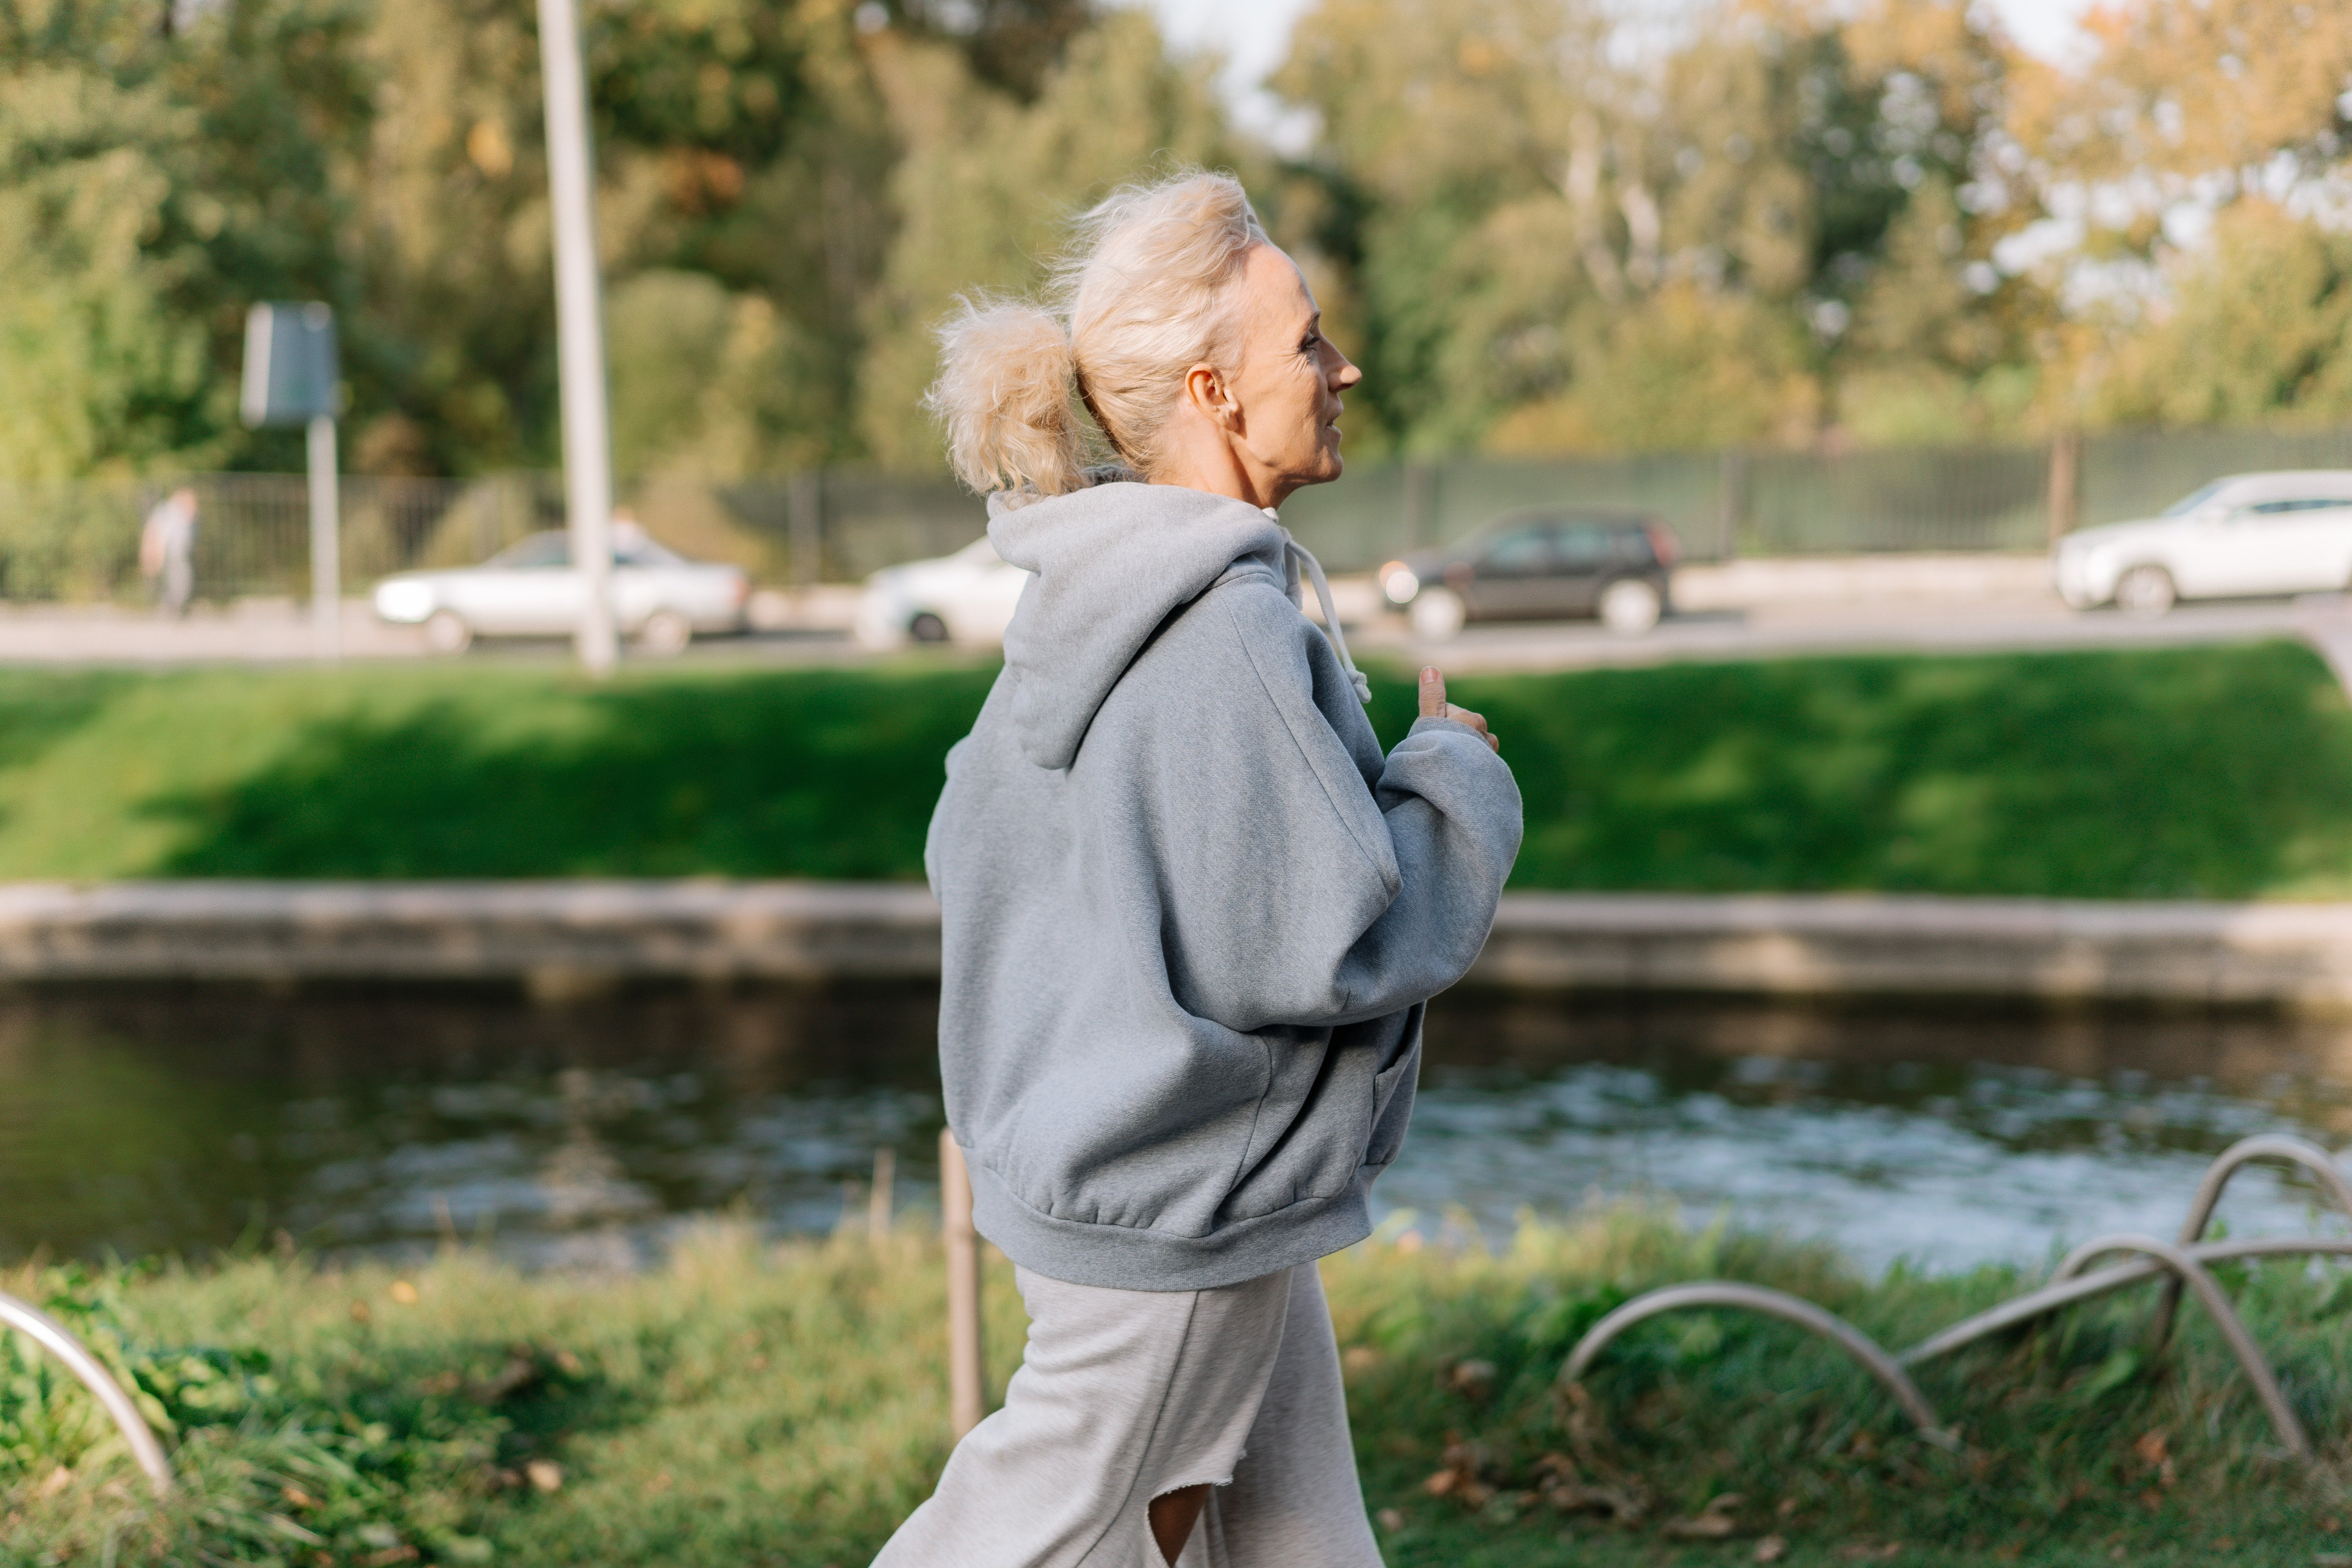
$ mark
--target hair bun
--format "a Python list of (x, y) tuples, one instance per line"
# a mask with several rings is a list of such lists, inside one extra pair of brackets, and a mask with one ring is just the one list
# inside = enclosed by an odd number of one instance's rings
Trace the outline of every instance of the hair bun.
[(939, 331), (943, 366), (924, 404), (944, 424), (950, 461), (959, 477), (978, 491), (1033, 489), (1041, 495), (1066, 494), (1089, 483), (1082, 468), (1088, 413), (1127, 468), (1152, 472), (1165, 425), (1191, 365), (1231, 357), (1231, 289), (1245, 251), (1266, 237), (1242, 186), (1230, 174), (1184, 171), (1157, 182), (1121, 186), (1076, 219), (1070, 247), (1055, 265), (1050, 308), (995, 298), (963, 298)]

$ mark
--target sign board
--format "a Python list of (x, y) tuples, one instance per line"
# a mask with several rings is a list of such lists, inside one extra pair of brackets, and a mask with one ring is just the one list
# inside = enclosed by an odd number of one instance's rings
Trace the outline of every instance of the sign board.
[(333, 315), (327, 304), (313, 302), (257, 302), (248, 311), (241, 400), (241, 415), (247, 426), (300, 426), (318, 417), (338, 415), (339, 364)]

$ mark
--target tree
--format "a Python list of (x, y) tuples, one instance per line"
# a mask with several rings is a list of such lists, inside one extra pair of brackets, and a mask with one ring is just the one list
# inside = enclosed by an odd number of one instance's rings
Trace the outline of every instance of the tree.
[(2144, 329), (2123, 336), (2086, 367), (2085, 411), (2092, 423), (2184, 426), (2299, 420), (2352, 421), (2352, 236), (2326, 231), (2265, 201), (2239, 203), (2218, 220), (2209, 250), (2175, 259), (2171, 270), (2171, 300)]
[(932, 332), (960, 293), (1026, 290), (1039, 281), (1066, 218), (1118, 183), (1171, 163), (1230, 167), (1240, 162), (1202, 68), (1171, 62), (1151, 20), (1139, 12), (1114, 13), (1076, 39), (1029, 105), (979, 80), (959, 53), (915, 39), (877, 51), (877, 71), (905, 152), (889, 185), (900, 220), (867, 321), (869, 334), (862, 384), (862, 435), (877, 459), (901, 468), (935, 470), (943, 465), (937, 434), (919, 405), (938, 364)]
[(2010, 124), (2017, 138), (2056, 180), (2114, 181), (2157, 174), (2184, 182), (2215, 174), (2259, 191), (2263, 171), (2284, 157), (2306, 177), (2341, 163), (2352, 127), (2344, 99), (2352, 76), (2352, 8), (2342, 0), (2110, 0), (2083, 18), (2094, 49), (2086, 68), (2039, 64), (2020, 72)]

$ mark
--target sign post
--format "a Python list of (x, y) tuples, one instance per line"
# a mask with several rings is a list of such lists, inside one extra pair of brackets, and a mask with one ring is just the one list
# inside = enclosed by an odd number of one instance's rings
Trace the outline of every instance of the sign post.
[(240, 413), (248, 427), (306, 426), (314, 649), (318, 658), (332, 661), (340, 657), (340, 520), (336, 425), (339, 404), (339, 360), (332, 312), (327, 305), (315, 301), (257, 303), (248, 310)]
[(582, 666), (596, 675), (611, 670), (617, 658), (617, 639), (610, 595), (612, 482), (609, 451), (607, 395), (593, 219), (593, 179), (583, 61), (574, 0), (538, 0), (557, 289), (561, 422), (572, 559), (584, 595), (575, 643)]

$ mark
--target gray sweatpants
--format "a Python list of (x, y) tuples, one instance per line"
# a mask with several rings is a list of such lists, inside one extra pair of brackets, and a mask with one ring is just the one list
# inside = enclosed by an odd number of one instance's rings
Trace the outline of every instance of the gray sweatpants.
[(1009, 1382), (1004, 1405), (976, 1426), (954, 1450), (934, 1493), (887, 1542), (874, 1568), (1160, 1568), (1146, 1514), (1152, 1498), (1202, 1482), (1216, 1488), (1178, 1561), (1179, 1568), (1381, 1568), (1356, 1474), (1333, 1332), (1316, 1267), (1311, 1263), (1237, 1285), (1197, 1291), (1144, 1292), (1072, 1285), (1015, 1269), (1031, 1321), (1023, 1364)]

